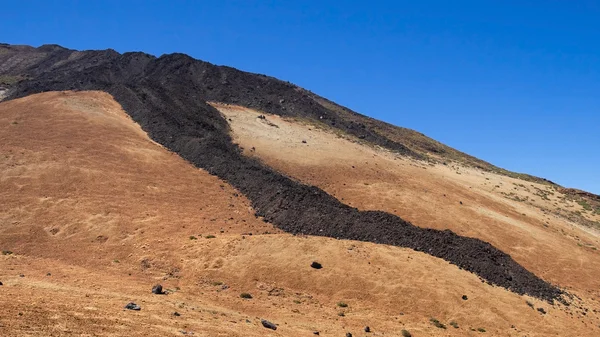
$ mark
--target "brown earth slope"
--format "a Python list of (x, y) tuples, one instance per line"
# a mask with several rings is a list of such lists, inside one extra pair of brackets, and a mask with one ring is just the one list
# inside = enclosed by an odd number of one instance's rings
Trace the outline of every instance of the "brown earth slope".
[[(422, 226), (435, 226), (445, 215), (449, 226), (468, 216), (489, 212), (493, 205), (500, 205), (491, 217), (521, 219), (488, 224), (474, 221), (454, 230), (491, 240), (502, 232), (495, 227), (510, 225), (526, 254), (500, 236), (495, 244), (504, 246), (517, 260), (582, 297), (569, 307), (551, 305), (482, 283), (476, 276), (442, 260), (407, 249), (358, 242), (284, 234), (255, 217), (248, 201), (229, 185), (194, 167), (150, 140), (109, 95), (101, 92), (52, 92), (0, 103), (0, 249), (6, 252), (0, 256), (0, 336), (170, 336), (193, 332), (195, 336), (310, 336), (318, 330), (321, 336), (341, 336), (350, 331), (356, 336), (399, 336), (404, 328), (416, 336), (588, 336), (599, 335), (594, 274), (598, 254), (592, 249), (594, 234), (551, 218), (549, 228), (529, 219), (540, 216), (528, 207), (497, 195), (474, 183), (476, 173), (460, 169), (461, 175), (394, 157), (312, 128), (269, 117), (278, 127), (269, 126), (250, 112), (232, 109), (232, 127), (249, 153), (302, 180), (316, 184), (354, 206), (367, 209), (389, 209)], [(550, 267), (563, 258), (573, 280)], [(170, 293), (164, 296), (150, 294), (151, 286), (160, 282)], [(143, 306), (141, 312), (123, 311), (123, 306), (131, 300)], [(276, 331), (267, 330), (259, 324), (262, 317), (280, 325)], [(408, 181), (403, 192), (393, 185), (395, 178)], [(545, 249), (553, 254), (544, 261), (536, 251)], [(429, 318), (439, 319), (448, 329), (434, 327)], [(325, 266), (320, 271), (309, 267), (315, 259)], [(416, 208), (434, 200), (437, 207)], [(453, 211), (460, 200), (466, 212)], [(240, 299), (241, 292), (251, 293), (253, 299)], [(244, 124), (253, 136), (244, 138)], [(369, 334), (362, 332), (367, 324), (374, 331)], [(527, 305), (533, 306), (548, 311), (545, 315)], [(581, 264), (579, 269), (572, 265), (577, 258)], [(518, 212), (530, 212), (522, 220)], [(580, 306), (590, 310), (584, 315)], [(454, 320), (459, 328), (448, 325)]]

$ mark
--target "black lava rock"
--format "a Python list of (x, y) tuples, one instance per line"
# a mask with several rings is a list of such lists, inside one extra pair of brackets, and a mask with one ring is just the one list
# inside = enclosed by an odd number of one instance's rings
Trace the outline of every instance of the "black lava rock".
[(274, 330), (277, 330), (277, 326), (275, 324), (263, 319), (261, 319), (261, 323), (263, 326), (263, 327)]
[(129, 302), (125, 307), (125, 309), (130, 310), (140, 311), (141, 309), (141, 307), (135, 303), (133, 302)]
[(164, 294), (162, 285), (158, 284), (159, 285), (155, 285), (152, 289), (152, 293), (154, 294), (158, 294), (159, 295)]
[(315, 269), (321, 269), (322, 267), (322, 265), (318, 262), (315, 261), (311, 263), (311, 267)]

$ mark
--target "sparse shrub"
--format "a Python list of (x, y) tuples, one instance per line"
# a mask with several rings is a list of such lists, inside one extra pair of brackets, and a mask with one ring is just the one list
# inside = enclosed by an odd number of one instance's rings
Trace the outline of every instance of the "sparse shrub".
[(208, 235), (204, 238), (211, 239), (216, 238), (216, 236), (212, 235)]
[(338, 306), (342, 308), (344, 308), (348, 307), (348, 304), (344, 302), (338, 302), (337, 305)]
[(459, 328), (459, 326), (457, 322), (453, 321), (452, 321), (448, 324), (455, 328)]
[(432, 317), (431, 319), (430, 317), (430, 322), (435, 326), (438, 328), (445, 329), (446, 329), (446, 326), (438, 320), (437, 319)]
[(223, 285), (223, 282), (219, 281), (216, 281), (212, 282), (212, 285), (215, 286), (219, 286)]
[(191, 240), (197, 240), (197, 237), (192, 235), (188, 238)]
[(485, 333), (487, 331), (483, 328), (479, 328), (476, 330), (482, 333)]
[(402, 336), (405, 337), (412, 337), (412, 334), (408, 331), (403, 329), (401, 332)]
[(253, 298), (251, 294), (247, 293), (241, 293), (240, 296), (241, 298), (246, 299), (251, 299)]
[(3, 250), (2, 253), (2, 255), (12, 255), (13, 253), (12, 251), (8, 250)]
[(116, 263), (120, 263), (120, 262), (118, 259), (114, 259), (113, 262)]
[(529, 307), (534, 308), (534, 304), (532, 302), (528, 301), (526, 301), (526, 303)]
[(298, 300), (297, 300), (292, 301), (296, 304), (301, 304), (302, 302)]

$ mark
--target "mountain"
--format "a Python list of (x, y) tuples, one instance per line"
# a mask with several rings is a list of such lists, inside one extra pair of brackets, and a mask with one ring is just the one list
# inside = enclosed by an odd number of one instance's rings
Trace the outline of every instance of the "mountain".
[[(409, 325), (428, 335), (444, 333), (429, 322), (424, 311), (452, 317), (452, 308), (468, 306), (459, 290), (467, 289), (483, 297), (488, 321), (475, 311), (463, 311), (461, 319), (468, 322), (467, 312), (502, 336), (512, 332), (543, 333), (524, 326), (511, 329), (508, 318), (528, 324), (540, 318), (557, 318), (547, 329), (587, 331), (596, 319), (594, 267), (600, 262), (596, 250), (600, 203), (595, 195), (567, 189), (541, 178), (509, 172), (446, 146), (412, 130), (400, 128), (360, 115), (292, 84), (270, 77), (213, 65), (179, 53), (156, 57), (141, 53), (120, 54), (114, 51), (75, 51), (52, 45), (38, 47), (0, 45), (0, 78), (3, 118), (4, 186), (0, 248), (10, 252), (2, 264), (40, 271), (51, 261), (61, 272), (74, 267), (75, 280), (22, 282), (24, 278), (12, 278), (12, 289), (23, 284), (34, 289), (35, 299), (44, 300), (54, 286), (63, 292), (73, 288), (77, 298), (90, 289), (75, 284), (78, 277), (94, 283), (95, 296), (106, 299), (97, 311), (107, 314), (117, 298), (132, 294), (149, 302), (155, 316), (167, 307), (193, 301), (193, 295), (216, 291), (208, 300), (193, 305), (203, 312), (220, 305), (221, 316), (254, 329), (248, 334), (260, 334), (260, 321), (247, 313), (293, 320), (308, 314), (304, 321), (277, 329), (285, 335), (307, 334), (309, 321), (320, 320), (319, 326), (335, 331), (370, 320), (397, 334), (407, 323), (385, 323), (402, 319), (390, 306), (404, 301), (392, 293), (400, 289), (412, 289)], [(182, 285), (163, 301), (143, 293), (142, 283), (161, 279)], [(173, 325), (144, 316), (139, 321), (172, 334)], [(343, 297), (356, 301), (349, 311), (345, 306), (322, 309), (324, 303)], [(251, 301), (230, 296), (233, 288), (261, 293)], [(121, 285), (119, 281), (132, 266), (141, 267), (128, 285)], [(367, 274), (353, 275), (351, 260), (379, 280), (370, 282)], [(325, 266), (319, 275), (308, 265), (317, 258)], [(104, 282), (120, 290), (118, 297), (101, 290)], [(308, 308), (289, 311), (285, 298)], [(92, 326), (106, 326), (113, 317), (108, 314)], [(37, 312), (29, 313), (47, 329), (49, 325)], [(404, 268), (420, 276), (417, 280), (398, 272)], [(574, 314), (583, 318), (582, 326), (568, 322)], [(367, 308), (383, 315), (381, 319), (369, 318)], [(476, 333), (464, 327), (454, 331), (459, 335)], [(238, 335), (242, 330), (233, 326), (226, 335)], [(95, 269), (88, 264), (94, 259), (103, 262)], [(115, 329), (101, 333), (98, 329), (91, 333), (116, 335)], [(11, 320), (10, 328), (17, 330), (19, 320)], [(15, 292), (13, 296), (27, 300), (27, 294)], [(276, 296), (271, 309), (263, 304)], [(542, 310), (529, 312), (536, 301)], [(424, 298), (435, 297), (439, 308)], [(576, 278), (573, 282), (555, 267)], [(126, 323), (137, 334), (136, 324)], [(510, 311), (519, 302), (522, 309)]]

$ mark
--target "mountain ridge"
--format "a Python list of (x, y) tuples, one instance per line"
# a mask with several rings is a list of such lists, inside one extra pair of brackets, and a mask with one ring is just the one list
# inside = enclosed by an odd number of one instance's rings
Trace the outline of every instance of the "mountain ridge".
[[(205, 61), (196, 59), (186, 54), (176, 52), (157, 56), (141, 52), (126, 52), (121, 54), (111, 48), (104, 50), (85, 50), (80, 52), (108, 53), (121, 56), (135, 55), (146, 58), (158, 59), (165, 58), (175, 60), (193, 60), (224, 71), (225, 76), (222, 84), (229, 85), (231, 80), (226, 77), (233, 77), (233, 81), (238, 80), (237, 76), (244, 76), (243, 80), (247, 80), (247, 76), (256, 76), (299, 91), (311, 100), (303, 103), (313, 109), (317, 109), (317, 113), (303, 116), (322, 123), (345, 132), (369, 143), (380, 146), (404, 155), (412, 156), (419, 159), (440, 162), (455, 161), (487, 171), (534, 182), (546, 183), (554, 186), (563, 187), (549, 179), (512, 171), (502, 168), (441, 143), (417, 131), (377, 120), (338, 104), (308, 90), (286, 81), (280, 80), (272, 76), (244, 71), (225, 65), (218, 65)], [(236, 99), (227, 92), (209, 92), (214, 88), (214, 84), (208, 84), (207, 99), (226, 103), (243, 105), (252, 108), (260, 107), (261, 100)], [(45, 44), (38, 47), (23, 45), (13, 45), (0, 43), (0, 47), (24, 49), (31, 52), (35, 51), (69, 53), (78, 52), (55, 44)], [(283, 97), (284, 102), (277, 104), (277, 100), (267, 101), (267, 105), (262, 107), (266, 112), (289, 117), (289, 109)], [(335, 119), (328, 116), (328, 111), (341, 112), (347, 116), (347, 121)], [(16, 74), (24, 69), (13, 69), (10, 73)], [(325, 111), (318, 108), (323, 107)]]

